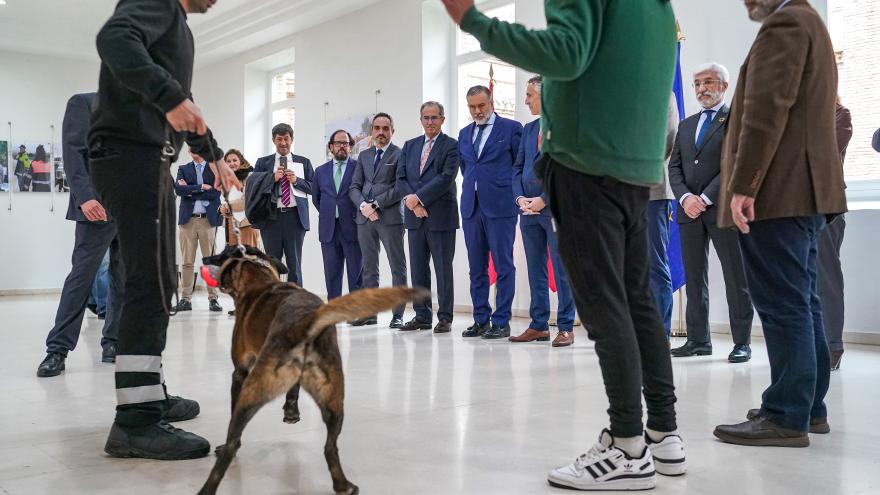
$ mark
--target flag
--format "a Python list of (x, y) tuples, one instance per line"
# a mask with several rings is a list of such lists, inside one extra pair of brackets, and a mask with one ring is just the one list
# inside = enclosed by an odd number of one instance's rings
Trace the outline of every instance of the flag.
[[(672, 283), (673, 292), (678, 291), (681, 287), (685, 285), (685, 277), (681, 251), (680, 235), (677, 220), (677, 215), (678, 209), (676, 200), (670, 200), (672, 204), (671, 213), (669, 219), (670, 223), (668, 240), (667, 255)], [(683, 39), (679, 28), (678, 33), (677, 54), (676, 69), (673, 84), (673, 92), (675, 96), (680, 120), (685, 119), (683, 83), (681, 65), (681, 41)]]
[[(489, 74), (489, 82), (490, 100), (490, 104), (494, 107), (494, 87), (495, 83), (494, 76), (494, 68), (492, 63), (490, 63)], [(491, 251), (489, 255), (488, 273), (490, 286), (496, 283), (497, 279), (497, 275), (492, 258)]]

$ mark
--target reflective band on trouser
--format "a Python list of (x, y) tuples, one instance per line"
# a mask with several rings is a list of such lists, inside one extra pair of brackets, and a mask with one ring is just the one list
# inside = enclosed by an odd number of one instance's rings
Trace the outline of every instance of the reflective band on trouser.
[(166, 400), (165, 390), (162, 385), (150, 385), (146, 386), (116, 389), (117, 401), (117, 405), (126, 405), (160, 401)]
[(161, 356), (139, 355), (117, 355), (115, 370), (117, 373), (126, 372), (156, 373), (161, 373)]
[[(166, 399), (165, 390), (163, 386), (164, 376), (161, 360), (161, 356), (145, 355), (118, 355), (116, 360), (117, 404), (122, 405), (136, 404), (149, 402), (162, 401)], [(120, 384), (137, 386), (120, 387)]]

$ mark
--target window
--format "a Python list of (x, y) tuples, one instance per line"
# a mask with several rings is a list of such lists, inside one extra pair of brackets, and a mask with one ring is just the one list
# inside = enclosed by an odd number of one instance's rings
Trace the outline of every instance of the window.
[(871, 148), (872, 133), (880, 126), (880, 108), (876, 103), (876, 97), (880, 92), (880, 80), (878, 76), (876, 59), (880, 49), (880, 2), (860, 0), (829, 0), (828, 4), (830, 32), (837, 57), (839, 76), (839, 92), (843, 104), (851, 111), (853, 123), (853, 136), (848, 148), (844, 169), (850, 197), (860, 190), (874, 190), (874, 198), (880, 185), (880, 155)]
[[(465, 97), (468, 88), (477, 85), (490, 86), (490, 71), (494, 82), (494, 99), (496, 113), (507, 118), (514, 118), (518, 98), (516, 88), (516, 70), (512, 65), (501, 61), (481, 51), (479, 43), (474, 37), (457, 29), (455, 48), (455, 62), (452, 69), (456, 71), (456, 93), (454, 97), (457, 104), (457, 122), (459, 130), (472, 122)], [(487, 16), (510, 22), (515, 22), (515, 4), (511, 2), (492, 2), (483, 8)]]
[(280, 123), (286, 123), (295, 128), (295, 74), (292, 68), (288, 68), (272, 73), (270, 77), (270, 92), (271, 96), (270, 111), (271, 120), (270, 127)]

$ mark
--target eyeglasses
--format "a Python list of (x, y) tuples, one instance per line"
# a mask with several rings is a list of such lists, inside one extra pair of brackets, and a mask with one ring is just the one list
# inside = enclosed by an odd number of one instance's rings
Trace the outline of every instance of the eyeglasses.
[(443, 116), (422, 116), (421, 119), (426, 122), (431, 122), (438, 121), (444, 118)]
[(706, 80), (696, 80), (692, 83), (692, 87), (697, 88), (701, 86), (705, 86), (707, 87), (721, 83), (723, 81), (716, 79), (708, 79)]
[(333, 141), (332, 140), (331, 145), (342, 146), (349, 146), (351, 145), (350, 142), (346, 141)]

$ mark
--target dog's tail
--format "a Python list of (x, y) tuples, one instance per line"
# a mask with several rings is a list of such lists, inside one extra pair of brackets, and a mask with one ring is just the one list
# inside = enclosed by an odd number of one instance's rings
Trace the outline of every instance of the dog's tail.
[(378, 288), (362, 289), (341, 297), (336, 298), (321, 307), (315, 312), (307, 334), (307, 339), (312, 340), (318, 337), (326, 328), (339, 322), (368, 317), (410, 301), (424, 301), (431, 297), (430, 291), (421, 288), (393, 287), (391, 288)]

